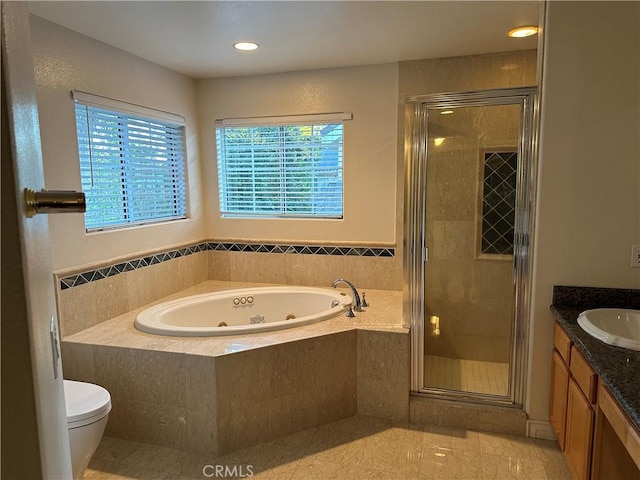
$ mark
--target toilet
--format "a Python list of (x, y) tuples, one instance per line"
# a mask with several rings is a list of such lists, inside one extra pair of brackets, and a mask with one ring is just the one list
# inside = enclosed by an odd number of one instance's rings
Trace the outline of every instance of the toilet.
[(84, 473), (101, 440), (111, 408), (111, 401), (109, 392), (100, 386), (89, 383), (68, 380), (64, 380), (64, 386), (65, 400), (73, 476), (74, 480), (81, 480)]

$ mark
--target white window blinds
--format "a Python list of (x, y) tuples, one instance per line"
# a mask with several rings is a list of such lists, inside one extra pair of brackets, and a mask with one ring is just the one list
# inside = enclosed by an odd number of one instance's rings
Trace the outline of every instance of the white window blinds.
[[(222, 216), (251, 217), (274, 216), (300, 217), (343, 218), (343, 125), (334, 115), (331, 119), (321, 118), (276, 117), (269, 119), (256, 119), (252, 122), (262, 125), (246, 125), (252, 121), (245, 119), (219, 120), (216, 132), (220, 204)], [(351, 118), (339, 113), (341, 119)]]
[[(77, 134), (82, 188), (86, 195), (87, 205), (85, 224), (87, 231), (93, 231), (180, 219), (186, 217), (186, 208), (184, 124), (178, 116), (74, 91)], [(141, 113), (134, 113), (137, 108)]]

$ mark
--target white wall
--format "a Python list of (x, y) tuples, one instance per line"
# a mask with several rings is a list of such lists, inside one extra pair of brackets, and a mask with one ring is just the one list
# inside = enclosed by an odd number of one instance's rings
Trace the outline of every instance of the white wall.
[(196, 95), (195, 80), (32, 15), (31, 21), (33, 52), (44, 161), (45, 184), (48, 189), (81, 190), (75, 127), (74, 103), (71, 98), (70, 90), (78, 90), (179, 114), (186, 117), (188, 177), (190, 196), (190, 218), (182, 221), (101, 233), (85, 234), (83, 215), (49, 215), (52, 244), (52, 260), (54, 270), (77, 266), (144, 251), (163, 248), (171, 245), (202, 240), (204, 236), (196, 123)]
[(553, 317), (549, 311), (553, 285), (640, 288), (640, 269), (630, 267), (631, 246), (640, 242), (640, 2), (548, 2), (542, 91), (539, 190), (534, 259), (534, 271), (528, 407), (527, 411), (532, 419), (547, 420), (549, 391)]
[[(203, 164), (208, 237), (218, 239), (249, 239), (263, 241), (314, 241), (376, 243), (395, 243), (395, 201), (397, 106), (397, 64), (381, 65), (298, 72), (268, 75), (205, 80), (199, 81), (197, 90), (201, 148)], [(353, 120), (344, 123), (344, 220), (270, 219), (266, 220), (221, 218), (219, 212), (214, 121), (218, 118), (269, 116), (345, 111), (353, 113)]]

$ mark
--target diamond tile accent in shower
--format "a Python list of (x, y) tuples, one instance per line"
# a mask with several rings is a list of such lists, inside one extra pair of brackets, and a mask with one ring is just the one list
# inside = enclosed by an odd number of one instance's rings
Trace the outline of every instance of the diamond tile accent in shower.
[(483, 186), (482, 225), (481, 250), (482, 254), (513, 254), (513, 246), (515, 219), (515, 210), (517, 171), (517, 152), (485, 152), (483, 171), (484, 175)]

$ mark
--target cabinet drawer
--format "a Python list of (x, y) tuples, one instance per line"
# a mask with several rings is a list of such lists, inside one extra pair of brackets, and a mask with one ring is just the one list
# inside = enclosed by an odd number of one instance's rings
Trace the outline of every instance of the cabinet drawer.
[(571, 342), (568, 336), (559, 323), (555, 322), (554, 326), (553, 341), (554, 347), (559, 353), (562, 358), (567, 365), (569, 365), (570, 359), (570, 354)]
[(571, 352), (570, 368), (571, 374), (589, 402), (592, 404), (596, 404), (597, 392), (597, 377), (595, 373), (584, 358), (576, 348), (572, 345)]

